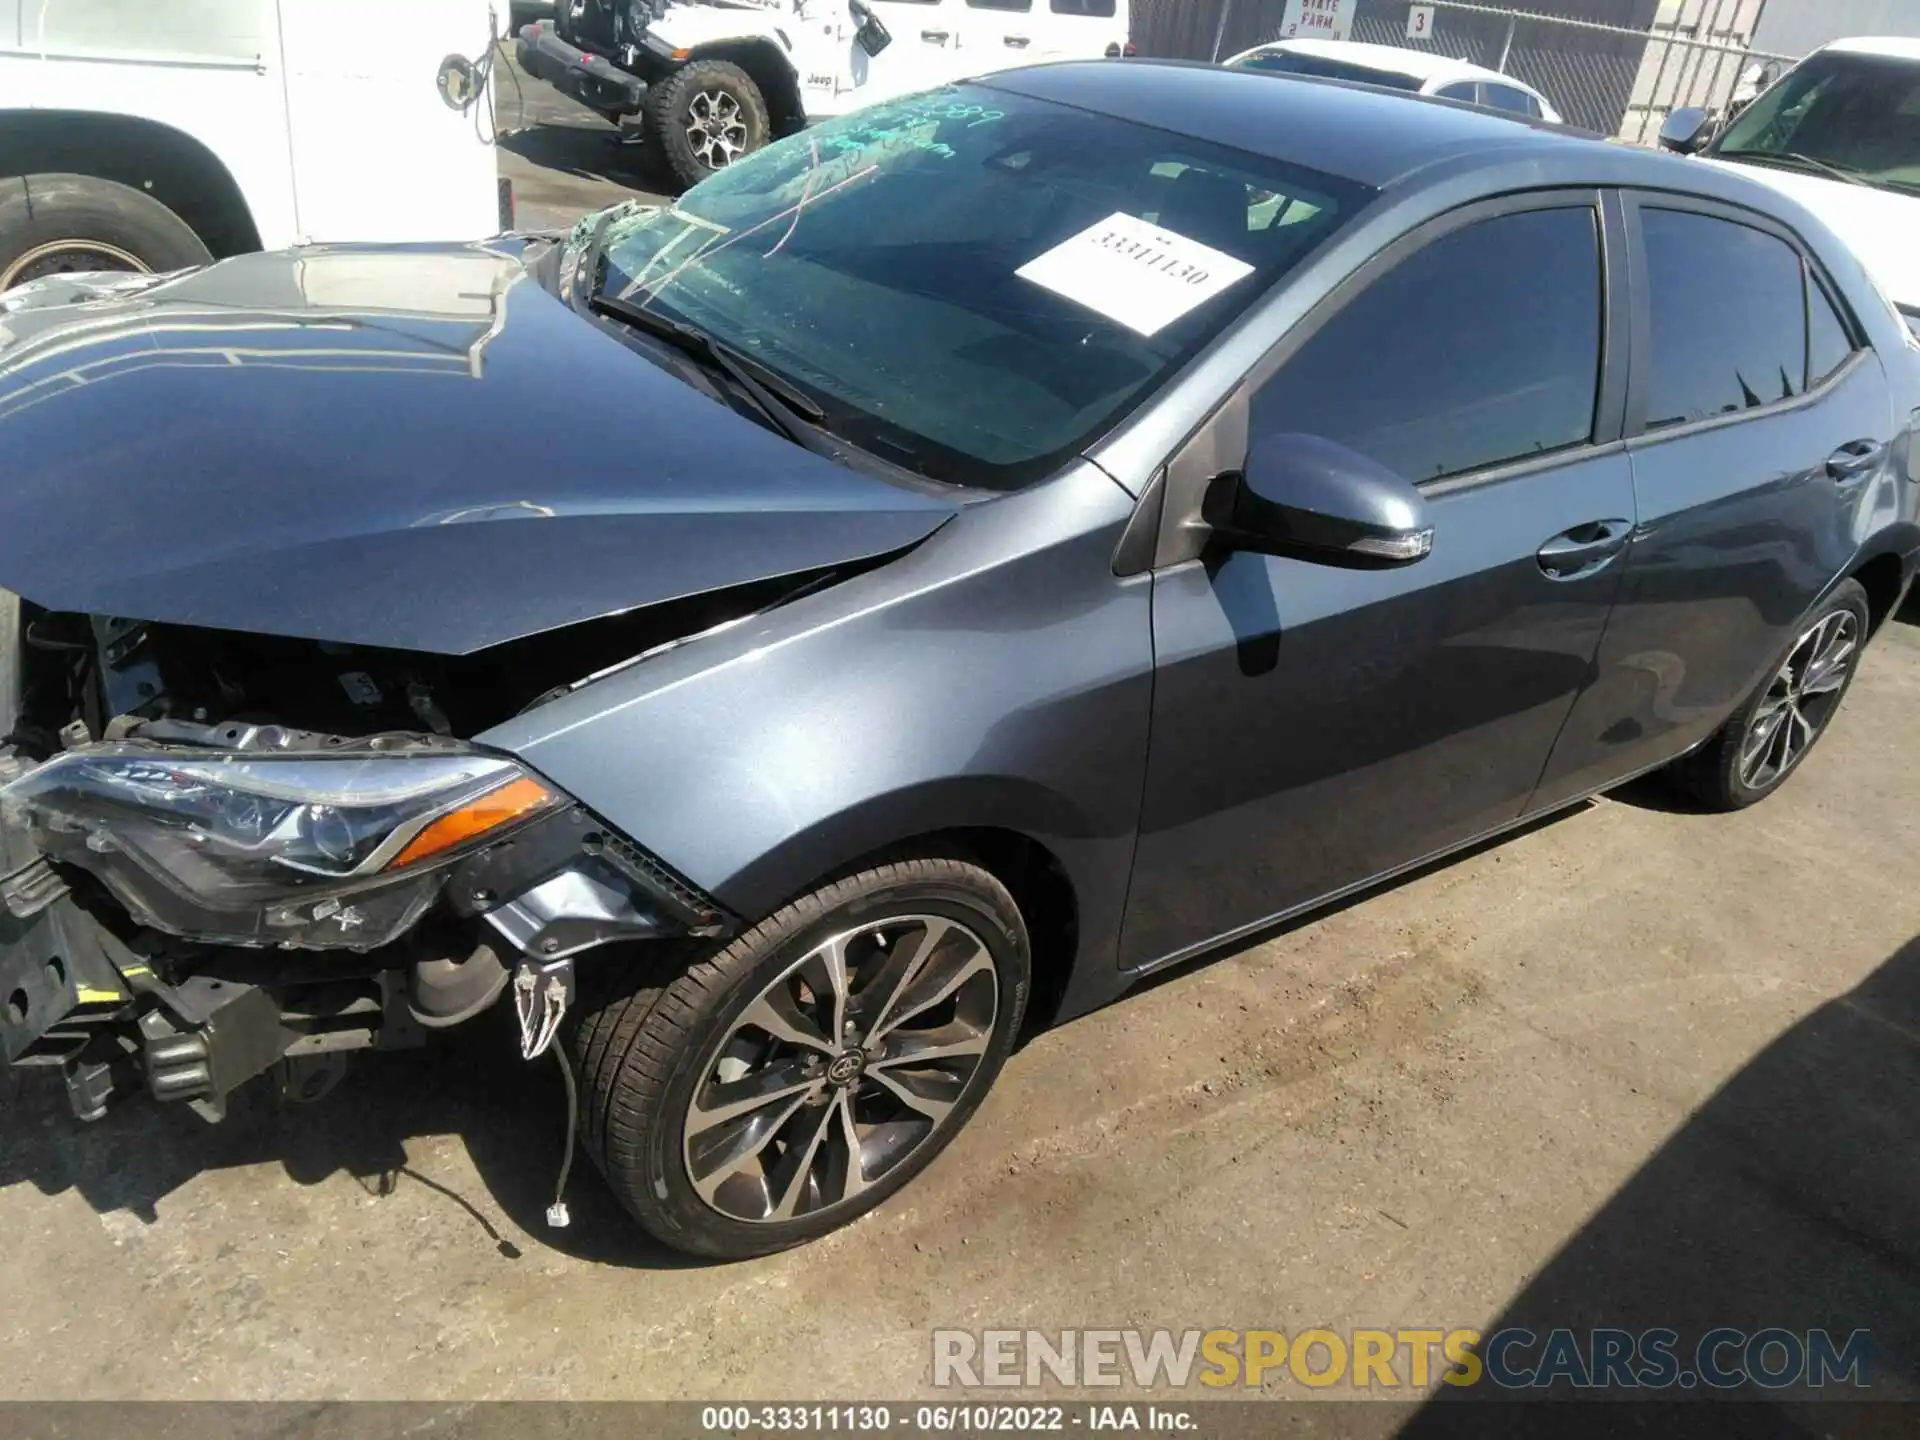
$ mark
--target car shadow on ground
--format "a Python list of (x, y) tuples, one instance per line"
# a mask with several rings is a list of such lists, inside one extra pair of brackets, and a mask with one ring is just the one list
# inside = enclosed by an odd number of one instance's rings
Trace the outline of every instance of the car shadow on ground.
[(1684, 815), (1707, 813), (1699, 803), (1691, 798), (1663, 771), (1654, 771), (1607, 792), (1606, 798), (1635, 808), (1659, 813)]
[[(1873, 1330), (1876, 1380), (1920, 1391), (1920, 1110), (1920, 938), (1849, 994), (1829, 1003), (1774, 1042), (1710, 1099), (1487, 1328), (1672, 1328), (1687, 1334), (1714, 1327)], [(630, 1221), (582, 1155), (566, 1193), (574, 1223), (561, 1231), (543, 1225), (561, 1159), (565, 1095), (553, 1060), (520, 1061), (510, 1012), (499, 1009), (419, 1051), (363, 1055), (337, 1091), (316, 1106), (281, 1105), (262, 1081), (239, 1093), (226, 1123), (210, 1127), (184, 1107), (128, 1098), (90, 1127), (70, 1120), (58, 1082), (0, 1069), (0, 1187), (29, 1182), (49, 1196), (75, 1189), (96, 1212), (124, 1211), (157, 1224), (157, 1204), (203, 1171), (278, 1162), (293, 1182), (312, 1186), (343, 1172), (373, 1196), (417, 1185), (462, 1211), (506, 1259), (522, 1259), (522, 1241), (501, 1230), (477, 1199), (409, 1165), (408, 1139), (458, 1135), (496, 1211), (536, 1243), (591, 1263), (662, 1270), (705, 1264), (657, 1245)], [(1129, 993), (1136, 1000), (1173, 977), (1263, 944), (1329, 912), (1321, 911), (1155, 975)], [(1459, 855), (1342, 902), (1340, 909), (1459, 861)], [(1410, 1435), (1441, 1433), (1421, 1426), (1454, 1423), (1445, 1415), (1415, 1420)]]
[(590, 180), (603, 180), (633, 191), (653, 193), (668, 182), (648, 146), (621, 142), (619, 133), (605, 126), (567, 123), (537, 123), (499, 134), (496, 145), (538, 168)]
[(372, 1197), (419, 1186), (461, 1210), (504, 1258), (520, 1260), (525, 1243), (489, 1219), (489, 1206), (409, 1164), (408, 1141), (414, 1137), (459, 1136), (497, 1213), (538, 1243), (586, 1262), (666, 1270), (700, 1263), (656, 1244), (628, 1218), (584, 1155), (577, 1152), (566, 1194), (573, 1223), (563, 1230), (544, 1225), (564, 1151), (565, 1093), (553, 1058), (522, 1062), (510, 1008), (502, 1007), (466, 1027), (434, 1037), (425, 1050), (360, 1055), (336, 1091), (314, 1105), (278, 1101), (267, 1080), (256, 1081), (235, 1094), (226, 1121), (210, 1126), (181, 1104), (157, 1105), (138, 1095), (121, 1098), (101, 1121), (83, 1126), (68, 1116), (63, 1087), (50, 1075), (0, 1071), (0, 1188), (27, 1182), (49, 1195), (75, 1190), (100, 1214), (121, 1210), (154, 1225), (161, 1201), (202, 1172), (278, 1161), (291, 1181), (312, 1186), (343, 1172)]
[[(663, 1270), (709, 1264), (657, 1245), (629, 1219), (584, 1155), (577, 1152), (567, 1193), (573, 1224), (557, 1231), (543, 1222), (562, 1160), (565, 1092), (553, 1059), (522, 1063), (511, 1008), (497, 1005), (488, 1015), (455, 1030), (432, 1035), (424, 1050), (357, 1055), (338, 1089), (310, 1106), (282, 1102), (263, 1078), (235, 1092), (225, 1122), (210, 1126), (184, 1105), (152, 1103), (139, 1094), (119, 1098), (102, 1120), (84, 1126), (72, 1119), (55, 1073), (0, 1070), (0, 1188), (28, 1182), (48, 1196), (75, 1190), (97, 1213), (125, 1212), (148, 1224), (159, 1224), (158, 1203), (205, 1171), (278, 1162), (292, 1182), (313, 1186), (344, 1172), (373, 1197), (421, 1186), (461, 1210), (505, 1259), (522, 1259), (524, 1242), (502, 1231), (475, 1197), (423, 1174), (408, 1161), (408, 1140), (457, 1134), (497, 1211), (535, 1243), (592, 1263)], [(1269, 942), (1281, 934), (1465, 858), (1453, 856), (1316, 912), (1155, 974), (1127, 993), (1138, 998), (1174, 977)], [(1050, 1026), (1044, 1017), (1022, 1037), (1022, 1046)], [(1553, 823), (1578, 809), (1534, 822), (1520, 834)]]
[[(1855, 990), (1824, 1005), (1771, 1043), (1712, 1095), (1576, 1233), (1482, 1333), (1524, 1327), (1542, 1340), (1512, 1352), (1521, 1368), (1538, 1363), (1553, 1329), (1677, 1330), (1675, 1356), (1691, 1372), (1698, 1337), (1720, 1326), (1746, 1332), (1827, 1330), (1842, 1347), (1856, 1330), (1867, 1330), (1866, 1391), (1831, 1381), (1823, 1391), (1740, 1388), (1711, 1393), (1706, 1383), (1663, 1392), (1664, 1405), (1598, 1403), (1572, 1410), (1486, 1403), (1527, 1393), (1445, 1389), (1400, 1432), (1405, 1440), (1444, 1434), (1495, 1435), (1553, 1433), (1887, 1435), (1914, 1433), (1911, 1401), (1920, 1393), (1920, 954), (1920, 938), (1895, 953)], [(1763, 1363), (1784, 1370), (1788, 1352), (1776, 1347)], [(1703, 1406), (1706, 1392), (1744, 1403)], [(1651, 1392), (1614, 1392), (1610, 1398), (1652, 1399)], [(1738, 1359), (1738, 1347), (1719, 1352), (1722, 1363)], [(1898, 1410), (1860, 1401), (1906, 1401)]]

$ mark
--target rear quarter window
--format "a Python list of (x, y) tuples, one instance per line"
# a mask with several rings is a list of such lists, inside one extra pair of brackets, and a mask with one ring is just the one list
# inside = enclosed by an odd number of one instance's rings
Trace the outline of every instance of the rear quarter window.
[(1809, 271), (1806, 276), (1809, 319), (1809, 334), (1807, 382), (1809, 388), (1819, 384), (1839, 370), (1854, 353), (1855, 347), (1845, 324), (1830, 298), (1816, 277)]

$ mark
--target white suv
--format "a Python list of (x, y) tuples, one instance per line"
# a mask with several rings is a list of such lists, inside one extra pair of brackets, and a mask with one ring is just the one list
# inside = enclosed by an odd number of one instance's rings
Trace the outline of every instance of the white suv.
[(1804, 59), (1720, 129), (1704, 111), (1676, 110), (1660, 136), (1665, 148), (1734, 167), (1790, 195), (1814, 211), (1848, 243), (1915, 330), (1920, 334), (1920, 39), (1858, 38), (1835, 42)]
[(1528, 118), (1560, 123), (1563, 118), (1540, 92), (1508, 75), (1438, 54), (1382, 45), (1343, 41), (1286, 40), (1255, 47), (1225, 60), (1228, 67), (1351, 81), (1463, 102)]

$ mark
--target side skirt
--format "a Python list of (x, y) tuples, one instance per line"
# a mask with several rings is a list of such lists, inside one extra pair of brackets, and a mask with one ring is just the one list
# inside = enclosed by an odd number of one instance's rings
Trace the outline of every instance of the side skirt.
[(1124, 979), (1131, 981), (1237, 943), (1259, 933), (1389, 883), (1404, 876), (1546, 818), (1568, 812), (1599, 796), (1664, 768), (1707, 743), (1711, 735), (1675, 755), (1646, 766), (1555, 805), (1529, 811), (1460, 842), (1362, 880), (1121, 972)]

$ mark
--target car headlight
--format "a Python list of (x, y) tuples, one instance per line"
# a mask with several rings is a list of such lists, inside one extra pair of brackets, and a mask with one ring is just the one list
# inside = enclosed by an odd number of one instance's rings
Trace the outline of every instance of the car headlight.
[(23, 811), (43, 851), (96, 874), (139, 921), (170, 933), (237, 944), (370, 949), (402, 934), (437, 897), (448, 863), (569, 801), (510, 760), (471, 751), (341, 754), (220, 752), (124, 743), (87, 745), (63, 753), (0, 790), (0, 804)]

